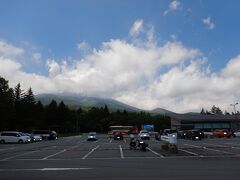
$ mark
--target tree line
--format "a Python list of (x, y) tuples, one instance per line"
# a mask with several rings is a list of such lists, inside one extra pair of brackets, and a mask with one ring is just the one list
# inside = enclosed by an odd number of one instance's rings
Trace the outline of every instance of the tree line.
[(62, 102), (58, 103), (53, 99), (50, 104), (44, 106), (40, 101), (36, 101), (34, 94), (31, 88), (26, 91), (22, 90), (20, 82), (14, 88), (10, 88), (7, 80), (0, 76), (0, 131), (7, 130), (21, 131), (30, 132), (39, 129), (48, 129), (55, 130), (61, 133), (78, 132), (86, 132), (93, 131), (105, 133), (109, 131), (109, 126), (118, 125), (129, 125), (136, 126), (140, 129), (143, 124), (154, 124), (156, 131), (167, 128), (170, 128), (170, 117), (159, 115), (154, 115), (144, 112), (127, 112), (126, 110), (122, 111), (110, 112), (107, 106), (103, 107), (93, 107), (89, 110), (85, 110), (80, 107), (76, 109), (71, 109)]
[[(218, 107), (214, 105), (213, 105), (211, 109), (209, 110), (204, 110), (204, 109), (203, 107), (200, 113), (200, 114), (207, 115), (211, 115), (215, 114), (220, 115), (230, 115), (230, 114), (229, 112), (225, 110), (224, 112)], [(240, 112), (238, 111), (236, 111), (237, 116), (238, 114), (239, 116)], [(236, 114), (234, 112), (230, 113), (233, 115)]]

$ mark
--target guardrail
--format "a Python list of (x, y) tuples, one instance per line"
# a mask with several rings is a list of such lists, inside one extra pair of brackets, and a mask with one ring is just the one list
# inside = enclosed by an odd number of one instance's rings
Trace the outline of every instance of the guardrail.
[(176, 153), (178, 152), (177, 138), (177, 134), (175, 133), (172, 134), (164, 135), (161, 136), (161, 141), (165, 141), (164, 142), (161, 146), (162, 149), (165, 150), (166, 150)]

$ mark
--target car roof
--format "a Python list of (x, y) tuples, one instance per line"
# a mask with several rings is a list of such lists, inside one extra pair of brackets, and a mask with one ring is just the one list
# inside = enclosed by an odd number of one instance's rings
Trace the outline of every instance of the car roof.
[(1, 132), (0, 133), (21, 133), (17, 131), (3, 131)]

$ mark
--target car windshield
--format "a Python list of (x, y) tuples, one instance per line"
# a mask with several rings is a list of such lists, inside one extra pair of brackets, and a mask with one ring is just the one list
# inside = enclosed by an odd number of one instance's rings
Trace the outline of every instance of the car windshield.
[(97, 134), (94, 132), (90, 132), (89, 135), (94, 136)]

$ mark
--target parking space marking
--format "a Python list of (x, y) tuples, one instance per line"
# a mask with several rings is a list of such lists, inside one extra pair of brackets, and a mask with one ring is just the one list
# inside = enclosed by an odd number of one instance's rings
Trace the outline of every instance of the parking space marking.
[(233, 149), (240, 149), (240, 147), (230, 147)]
[(13, 171), (63, 171), (78, 170), (89, 170), (94, 168), (42, 168), (40, 169), (0, 169), (0, 172)]
[(83, 155), (82, 159), (85, 159), (98, 148), (99, 148), (100, 145), (99, 145), (94, 148), (84, 156)]
[(225, 146), (216, 144), (204, 143), (203, 144), (211, 146), (221, 147), (224, 148), (228, 148), (230, 146)]
[(161, 157), (164, 158), (164, 156), (154, 151), (148, 147), (147, 148), (147, 149), (156, 155)]
[(188, 144), (182, 144), (184, 145), (193, 147), (198, 148), (202, 148), (204, 147), (194, 145)]
[(109, 142), (112, 143), (113, 138), (112, 140), (111, 138)]
[(237, 146), (240, 146), (240, 144), (232, 143), (223, 143), (226, 144)]
[(15, 149), (17, 148), (15, 147), (9, 147), (11, 148), (0, 149), (0, 151), (10, 150)]
[(123, 150), (121, 145), (119, 145), (120, 152), (121, 158), (121, 159), (125, 159), (124, 158)]
[(17, 157), (27, 155), (38, 151), (40, 150), (34, 150), (36, 151), (25, 152), (27, 153), (20, 154), (6, 158), (0, 160), (1, 161), (6, 161), (14, 158)]
[(65, 149), (63, 150), (62, 150), (56, 153), (43, 158), (40, 160), (45, 160), (49, 158), (57, 155), (62, 153), (66, 151), (66, 149)]
[(235, 154), (233, 153), (232, 153), (225, 151), (215, 149), (211, 148), (203, 147), (203, 149), (212, 150), (210, 151), (220, 152), (226, 154)]
[(192, 155), (197, 156), (199, 156), (199, 154), (186, 150), (179, 148), (177, 149), (180, 151), (185, 152)]
[[(185, 145), (194, 147), (201, 148), (207, 150), (218, 152), (220, 152), (226, 154), (235, 154), (230, 152), (229, 152), (215, 149), (206, 147), (197, 146), (188, 144), (183, 144)], [(204, 144), (206, 144), (205, 142)]]

